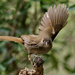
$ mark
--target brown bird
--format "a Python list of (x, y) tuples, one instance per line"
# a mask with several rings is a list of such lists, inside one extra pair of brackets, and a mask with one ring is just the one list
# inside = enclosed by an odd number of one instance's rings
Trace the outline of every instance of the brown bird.
[(21, 38), (12, 37), (8, 36), (0, 36), (0, 40), (2, 41), (3, 40), (7, 40), (16, 42), (20, 43), (24, 45), (26, 52), (27, 50), (30, 55), (30, 53), (35, 54), (43, 54), (47, 53), (51, 50), (52, 46), (52, 43), (54, 39), (61, 29), (66, 25), (68, 16), (69, 16), (68, 12), (68, 8), (65, 7), (67, 6), (62, 5), (58, 5), (56, 9), (56, 6), (54, 5), (53, 9), (51, 6), (49, 9), (44, 15), (42, 19), (41, 23), (39, 27), (39, 34), (37, 35), (22, 35)]
[(68, 15), (68, 8), (65, 7), (67, 6), (61, 5), (62, 6), (58, 5), (57, 8), (56, 8), (55, 4), (53, 8), (51, 6), (48, 11), (48, 13), (47, 11), (42, 19), (39, 29), (39, 35), (22, 35), (21, 38), (23, 39), (24, 43), (25, 51), (26, 49), (29, 53), (38, 54), (43, 54), (48, 53), (48, 52), (52, 47), (52, 42), (60, 30), (66, 25), (67, 21), (66, 21), (68, 17), (69, 13)]

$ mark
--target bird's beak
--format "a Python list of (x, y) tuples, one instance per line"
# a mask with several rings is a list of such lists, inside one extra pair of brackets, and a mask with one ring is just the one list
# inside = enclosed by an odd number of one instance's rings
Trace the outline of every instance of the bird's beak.
[(46, 42), (46, 45), (48, 45), (48, 42)]

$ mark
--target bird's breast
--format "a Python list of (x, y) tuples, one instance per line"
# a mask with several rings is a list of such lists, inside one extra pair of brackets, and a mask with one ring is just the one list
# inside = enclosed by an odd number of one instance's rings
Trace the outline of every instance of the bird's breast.
[(51, 50), (52, 46), (46, 47), (48, 46), (45, 47), (33, 48), (29, 51), (31, 51), (31, 53), (36, 54), (45, 54), (49, 52)]
[(44, 54), (48, 53), (51, 49), (52, 48), (52, 44), (44, 45), (39, 46), (41, 45), (32, 45), (24, 44), (25, 50), (28, 51), (29, 49), (30, 53), (35, 54)]

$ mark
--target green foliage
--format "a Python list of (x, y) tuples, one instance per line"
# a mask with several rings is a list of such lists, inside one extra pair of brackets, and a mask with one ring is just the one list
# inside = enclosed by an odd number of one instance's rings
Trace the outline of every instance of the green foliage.
[(69, 11), (75, 10), (75, 5), (71, 5), (73, 6), (70, 6), (69, 10), (71, 10)]
[[(54, 69), (59, 71), (60, 63), (61, 65), (65, 71), (63, 71), (63, 72), (67, 71), (70, 75), (74, 75), (75, 73), (75, 65), (71, 64), (70, 61), (75, 54), (75, 35), (75, 24), (74, 26), (75, 18), (75, 5), (73, 4), (71, 4), (71, 0), (0, 0), (0, 35), (7, 35), (11, 36), (20, 37), (20, 35), (27, 34), (38, 34), (38, 27), (42, 18), (44, 13), (46, 12), (49, 7), (54, 5), (63, 4), (67, 5), (69, 7), (69, 11), (70, 15), (68, 21), (68, 25), (59, 33), (57, 37), (54, 41), (53, 43), (53, 47), (51, 51), (47, 54), (42, 55), (42, 58), (44, 59), (45, 65), (45, 69), (46, 67), (45, 73), (48, 73), (54, 70)], [(30, 62), (28, 61), (27, 54), (29, 54), (25, 51), (23, 46), (19, 44), (12, 42), (5, 41), (1, 41), (0, 44), (0, 75), (9, 75), (14, 74), (12, 75), (17, 75), (20, 69), (26, 67), (24, 66), (30, 67)], [(53, 74), (51, 75), (56, 75), (54, 74)], [(72, 68), (70, 67), (73, 66)], [(73, 2), (75, 2), (74, 0)], [(50, 75), (49, 73), (48, 75)]]

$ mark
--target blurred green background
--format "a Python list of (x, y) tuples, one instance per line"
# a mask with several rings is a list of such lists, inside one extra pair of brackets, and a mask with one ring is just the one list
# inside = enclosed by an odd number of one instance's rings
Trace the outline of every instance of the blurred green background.
[[(38, 28), (40, 24), (40, 22), (44, 14), (48, 9), (49, 7), (54, 5), (63, 4), (67, 5), (68, 8), (69, 6), (69, 15), (68, 22), (65, 28), (61, 30), (57, 37), (56, 38), (53, 43), (53, 47), (51, 51), (47, 54), (41, 55), (44, 61), (45, 74), (48, 75), (75, 75), (75, 0), (0, 0), (0, 35), (7, 35), (11, 36), (20, 37), (20, 35), (29, 34), (38, 34)], [(27, 53), (28, 54), (24, 49), (24, 47), (20, 44), (12, 42), (6, 41), (0, 41), (0, 75), (18, 75), (18, 72), (26, 67), (31, 68), (30, 65), (30, 63), (27, 57)]]

